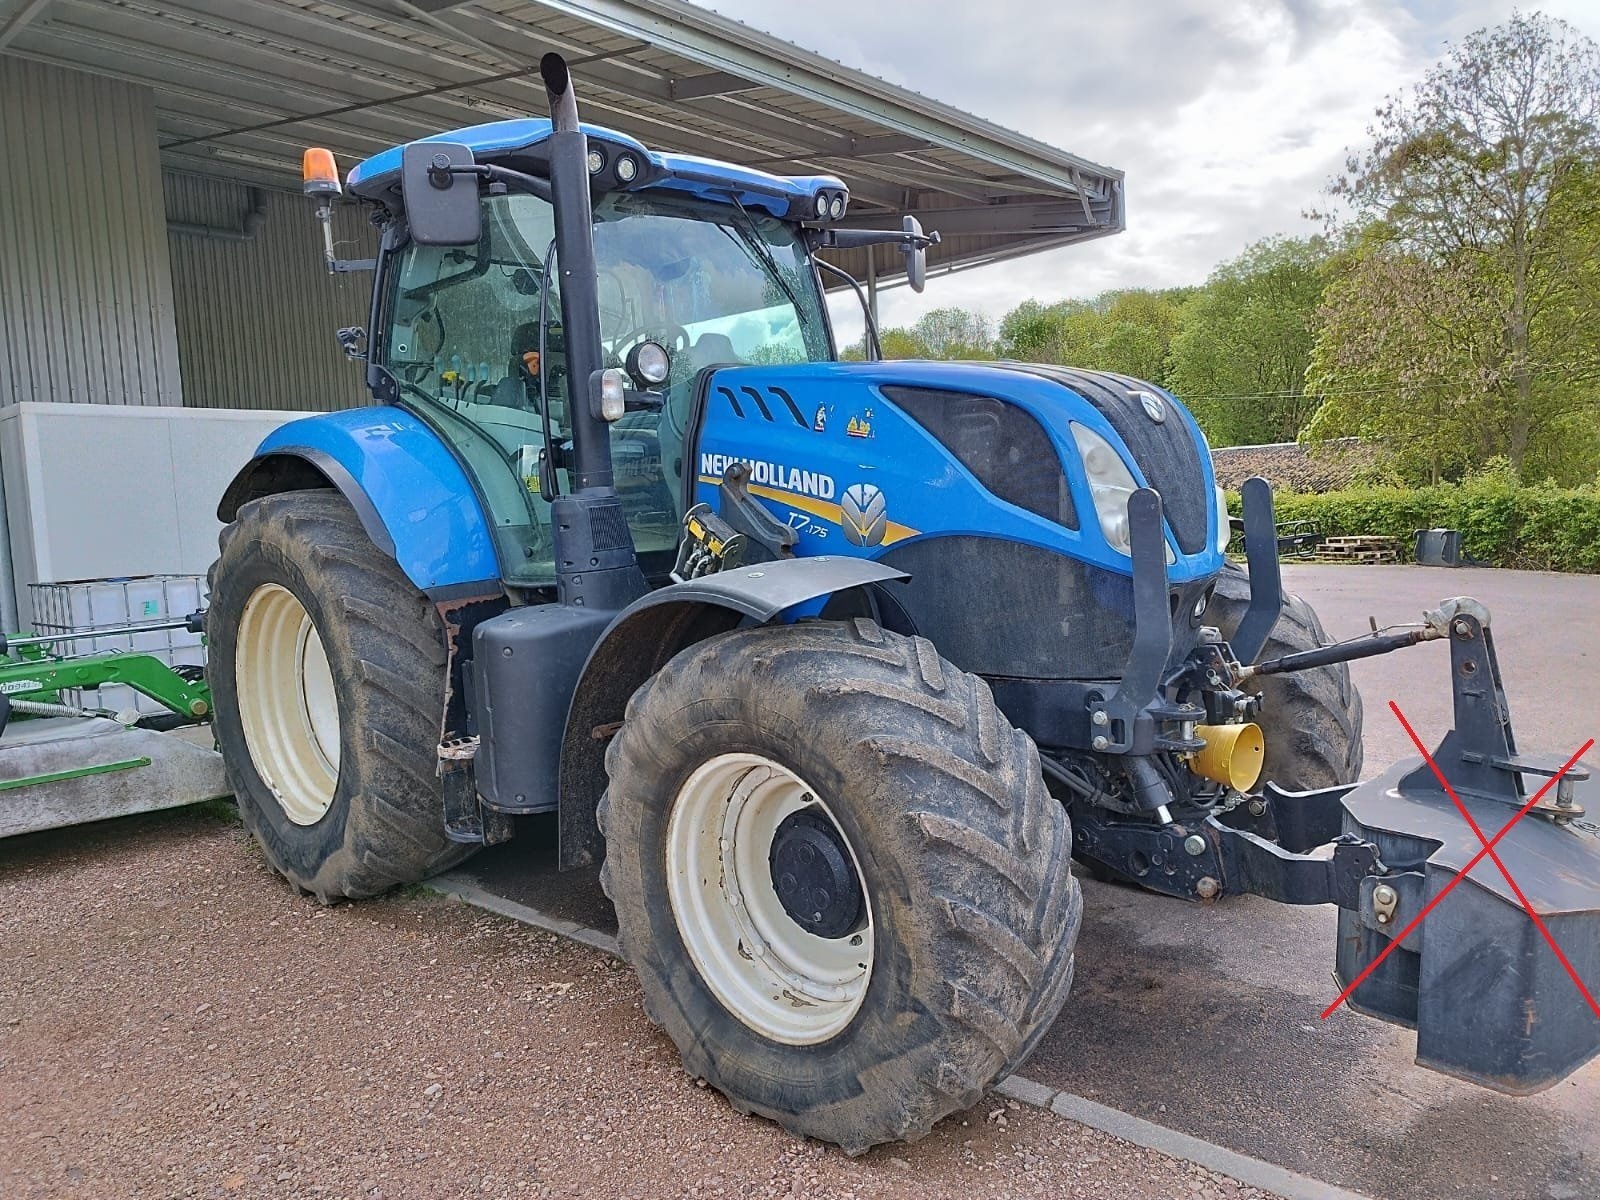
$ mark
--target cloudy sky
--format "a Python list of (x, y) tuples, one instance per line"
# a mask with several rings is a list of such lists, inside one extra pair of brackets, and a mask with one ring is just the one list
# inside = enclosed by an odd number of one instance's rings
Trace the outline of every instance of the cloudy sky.
[[(884, 323), (907, 324), (928, 308), (950, 304), (981, 308), (997, 318), (1021, 299), (1087, 296), (1112, 287), (1200, 283), (1214, 266), (1263, 236), (1314, 232), (1303, 215), (1351, 147), (1360, 147), (1372, 112), (1384, 96), (1419, 78), (1454, 39), (1511, 15), (1513, 0), (963, 0), (699, 0), (727, 16), (1126, 173), (1127, 230), (1119, 236), (937, 280), (918, 298), (902, 287), (883, 294)], [(1548, 0), (1536, 7), (1600, 39), (1600, 0)], [(842, 336), (858, 337), (860, 324), (843, 304), (835, 306)]]

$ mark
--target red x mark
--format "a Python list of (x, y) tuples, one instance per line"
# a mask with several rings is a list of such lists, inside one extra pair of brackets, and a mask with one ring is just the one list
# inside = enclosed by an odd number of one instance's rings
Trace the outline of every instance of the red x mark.
[(1320, 1015), (1325, 1019), (1338, 1009), (1349, 997), (1451, 891), (1486, 857), (1491, 858), (1591, 1009), (1600, 1018), (1600, 1007), (1525, 895), (1493, 849), (1516, 823), (1524, 817), (1560, 779), (1594, 744), (1592, 737), (1570, 757), (1562, 768), (1543, 785), (1491, 839), (1486, 839), (1480, 827), (1465, 807), (1397, 705), (1391, 700), (1390, 707), (1458, 810), (1468, 823), (1483, 847), (1350, 984), (1340, 994)]

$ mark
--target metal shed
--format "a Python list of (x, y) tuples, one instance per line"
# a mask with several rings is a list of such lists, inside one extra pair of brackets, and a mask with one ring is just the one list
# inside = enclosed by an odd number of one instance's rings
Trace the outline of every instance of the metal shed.
[[(424, 134), (543, 110), (537, 59), (550, 48), (565, 53), (580, 79), (586, 119), (623, 130), (655, 148), (697, 153), (778, 172), (839, 174), (852, 187), (852, 224), (880, 225), (912, 212), (945, 237), (931, 255), (932, 272), (964, 269), (1121, 230), (1122, 175), (678, 0), (0, 0), (0, 155), (23, 168), (0, 175), (0, 461), (19, 591), (33, 578), (203, 569), (215, 529), (209, 510), (217, 490), (264, 430), (291, 412), (363, 404), (361, 383), (330, 337), (335, 328), (365, 320), (365, 277), (328, 279), (297, 178), (303, 147), (326, 144), (346, 163)], [(160, 493), (160, 521), (177, 521), (181, 553), (156, 547), (140, 494), (93, 512), (51, 493), (46, 476), (117, 480), (124, 491)], [(89, 404), (160, 409), (117, 445), (61, 409)], [(883, 248), (838, 256), (855, 275), (890, 284), (902, 268), (899, 254)], [(358, 258), (371, 232), (353, 205), (340, 211), (340, 235)], [(12, 592), (0, 577), (0, 624)]]
[[(152, 89), (163, 167), (278, 187), (297, 176), (300, 150), (308, 143), (327, 144), (348, 161), (424, 133), (542, 110), (536, 60), (549, 48), (566, 54), (580, 75), (588, 119), (621, 129), (658, 148), (698, 153), (781, 172), (838, 174), (850, 184), (862, 224), (905, 212), (921, 213), (946, 236), (931, 266), (970, 266), (1115, 232), (1122, 226), (1121, 174), (976, 118), (681, 0), (63, 0), (10, 0), (11, 16), (0, 28), (0, 48), (13, 55), (117, 78)], [(881, 275), (888, 277), (898, 256), (884, 254)]]

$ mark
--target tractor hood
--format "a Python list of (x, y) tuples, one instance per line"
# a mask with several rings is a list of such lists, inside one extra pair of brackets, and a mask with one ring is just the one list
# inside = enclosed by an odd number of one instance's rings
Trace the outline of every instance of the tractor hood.
[(1135, 487), (1153, 487), (1164, 499), (1168, 578), (1176, 611), (1195, 615), (1184, 627), (1198, 629), (1211, 583), (1222, 566), (1227, 527), (1204, 438), (1186, 408), (1156, 385), (1108, 374), (1021, 363), (893, 362), (730, 367), (702, 376), (695, 458), (683, 464), (694, 499), (716, 505), (725, 470), (738, 461), (751, 465), (750, 491), (797, 534), (796, 554), (868, 556), (908, 572), (914, 581), (901, 590), (913, 625), (963, 668), (994, 677), (1109, 678), (1119, 672), (1132, 640), (1132, 559), (1114, 535), (1126, 531), (1127, 498)]
[(767, 464), (773, 491), (789, 491), (776, 469), (779, 464), (803, 474), (823, 474), (839, 497), (856, 483), (875, 488), (887, 499), (890, 517), (883, 539), (855, 552), (868, 552), (909, 538), (972, 530), (974, 513), (985, 512), (999, 535), (1080, 557), (1119, 574), (1132, 575), (1131, 558), (1107, 543), (1095, 515), (1095, 485), (1084, 463), (1075, 426), (1101, 438), (1118, 455), (1135, 485), (1153, 487), (1162, 495), (1166, 517), (1169, 577), (1176, 582), (1211, 576), (1221, 567), (1225, 521), (1204, 436), (1182, 402), (1156, 385), (1119, 375), (1016, 362), (891, 361), (727, 368), (705, 381), (698, 477), (702, 485), (714, 487), (722, 463), (742, 459)]

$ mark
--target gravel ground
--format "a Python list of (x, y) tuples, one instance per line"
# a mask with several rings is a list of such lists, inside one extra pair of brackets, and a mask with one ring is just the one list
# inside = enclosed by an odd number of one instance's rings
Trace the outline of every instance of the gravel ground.
[(1127, 1200), (1262, 1198), (1265, 1193), (1031, 1108), (992, 1098), (911, 1146), (883, 1147), (856, 1160), (732, 1112), (721, 1098), (683, 1075), (673, 1046), (644, 1018), (632, 973), (605, 955), (422, 891), (328, 909), (294, 896), (222, 810), (162, 814), (0, 843), (0, 1197), (5, 1197), (651, 1197), (1088, 1197)]

